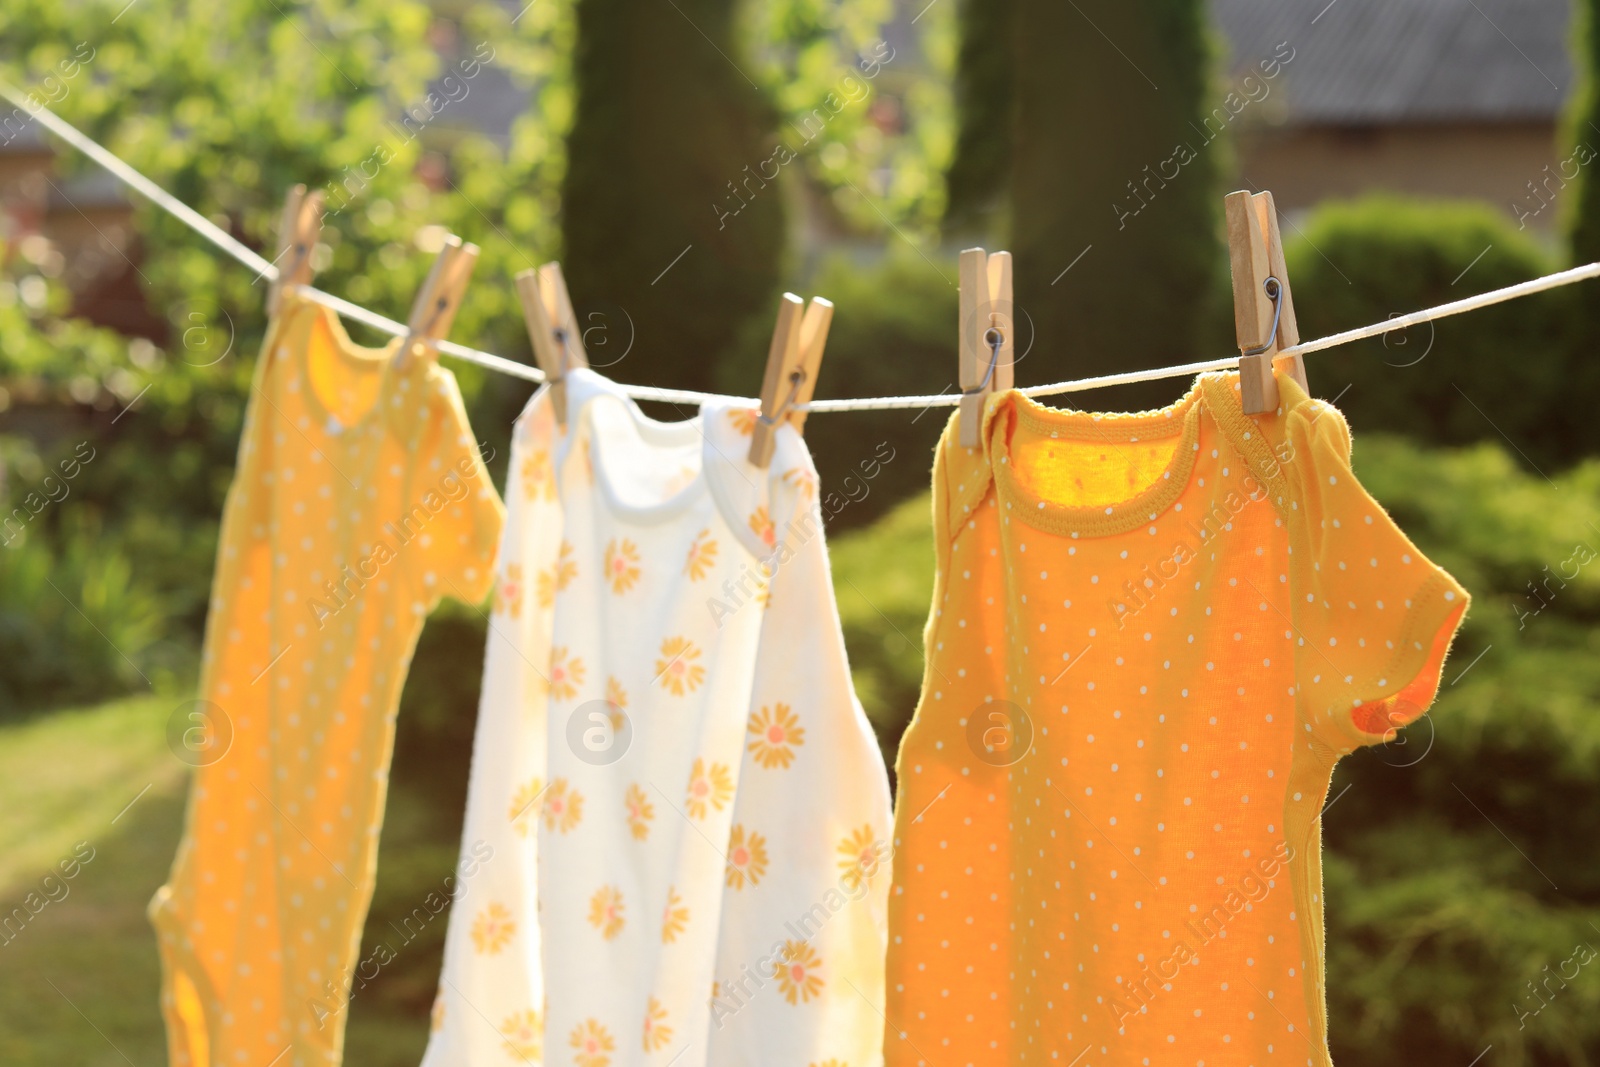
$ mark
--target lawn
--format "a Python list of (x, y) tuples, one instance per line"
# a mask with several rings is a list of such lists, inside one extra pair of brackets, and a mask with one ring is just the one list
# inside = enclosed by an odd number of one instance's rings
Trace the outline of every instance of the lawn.
[[(143, 910), (154, 891), (165, 879), (181, 833), (187, 768), (166, 749), (166, 721), (182, 697), (139, 697), (0, 727), (0, 902), (7, 914), (33, 896), (37, 916), (0, 934), (0, 1062), (9, 1067), (158, 1067), (167, 1061), (158, 1004), (159, 972), (156, 944)], [(389, 935), (397, 950), (395, 964), (353, 1000), (347, 1045), (348, 1062), (366, 1067), (416, 1067), (426, 1041), (426, 1012), (437, 971), (443, 921), (409, 945)], [(455, 842), (440, 839), (439, 821), (454, 823), (460, 816), (436, 816), (431, 803), (396, 783), (381, 848), (380, 874), (367, 941), (379, 935), (372, 930), (452, 869)], [(74, 877), (41, 885), (41, 879), (70, 859), (80, 860)]]
[[(0, 947), (0, 1061), (17, 1067), (69, 1063), (91, 1066), (163, 1064), (166, 1055), (157, 1004), (159, 970), (154, 939), (144, 916), (144, 906), (167, 872), (181, 829), (185, 768), (165, 747), (165, 721), (178, 700), (148, 696), (0, 727), (0, 808), (8, 814), (0, 824), (0, 904), (8, 914), (32, 894), (48, 903)], [(76, 854), (76, 858), (92, 856), (71, 879), (41, 888), (41, 879)]]

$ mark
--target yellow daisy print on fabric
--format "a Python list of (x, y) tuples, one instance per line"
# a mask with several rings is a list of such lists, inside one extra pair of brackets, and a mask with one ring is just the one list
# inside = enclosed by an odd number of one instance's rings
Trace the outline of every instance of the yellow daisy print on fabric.
[(581, 658), (569, 656), (568, 650), (564, 647), (554, 647), (551, 652), (549, 670), (547, 676), (552, 697), (556, 699), (572, 699), (577, 696), (578, 688), (584, 681), (586, 670)]
[(553, 469), (551, 465), (549, 449), (537, 448), (529, 452), (521, 466), (520, 475), (525, 497), (530, 500), (555, 500), (556, 492)]
[(780, 991), (791, 1005), (809, 1001), (820, 993), (825, 983), (819, 973), (822, 961), (805, 941), (787, 941), (781, 958), (773, 964), (773, 976), (776, 980)]
[(662, 491), (665, 497), (670, 497), (675, 495), (692, 482), (699, 476), (699, 470), (692, 466), (685, 465), (675, 474), (665, 481)]
[(540, 607), (547, 608), (553, 605), (556, 595), (567, 587), (578, 575), (576, 560), (571, 558), (574, 554), (574, 549), (570, 543), (563, 541), (559, 548), (557, 561), (552, 567), (539, 573), (537, 581), (537, 593)]
[(708, 767), (703, 759), (697, 758), (693, 764), (687, 791), (686, 806), (689, 814), (695, 818), (705, 818), (711, 810), (722, 811), (731, 800), (734, 790), (731, 773), (727, 765), (720, 763), (711, 763)]
[(765, 838), (759, 833), (746, 831), (742, 825), (736, 825), (731, 828), (727, 853), (726, 884), (729, 888), (742, 889), (747, 885), (756, 886), (767, 871), (768, 859)]
[(582, 819), (583, 795), (575, 789), (569, 790), (567, 781), (562, 777), (551, 782), (544, 799), (542, 814), (547, 830), (567, 833), (576, 827)]
[(651, 996), (648, 1001), (647, 1009), (643, 1024), (642, 1042), (644, 1051), (651, 1052), (665, 1047), (670, 1042), (673, 1031), (666, 1023), (669, 1014), (655, 997)]
[(605, 574), (613, 592), (619, 595), (628, 592), (638, 581), (640, 574), (640, 559), (637, 547), (634, 542), (628, 539), (614, 539), (608, 544), (605, 554)]
[(477, 914), (470, 934), (478, 954), (497, 955), (515, 935), (516, 925), (509, 910), (499, 902), (490, 902)]
[(530, 1008), (508, 1016), (500, 1025), (500, 1033), (504, 1039), (503, 1048), (512, 1056), (524, 1061), (537, 1061), (543, 1054), (543, 1025), (539, 1013)]
[(710, 535), (709, 527), (697, 534), (689, 549), (684, 571), (695, 581), (703, 580), (714, 565), (718, 551), (717, 542)]
[(608, 1067), (611, 1061), (611, 1054), (615, 1049), (615, 1042), (608, 1029), (592, 1017), (575, 1026), (569, 1037), (569, 1045), (574, 1051), (574, 1062), (577, 1067)]
[(609, 717), (611, 727), (614, 733), (619, 733), (623, 730), (626, 719), (624, 711), (628, 703), (628, 697), (626, 691), (615, 677), (608, 676), (605, 699), (610, 706)]
[(580, 469), (585, 484), (591, 486), (595, 485), (593, 458), (590, 442), (587, 433), (577, 447), (580, 461)]
[(752, 737), (747, 748), (763, 768), (788, 768), (794, 760), (794, 749), (804, 744), (805, 730), (799, 724), (799, 719), (786, 704), (776, 703), (770, 707), (764, 706), (750, 716), (747, 731)]
[(682, 637), (671, 637), (663, 641), (660, 654), (663, 658), (656, 660), (656, 676), (663, 686), (675, 695), (681, 696), (694, 691), (703, 683), (706, 673), (704, 667), (697, 662), (702, 654), (699, 648), (689, 639)]
[(606, 701), (618, 709), (625, 709), (628, 705), (628, 696), (626, 691), (618, 680), (613, 676), (608, 676), (605, 697)]
[(614, 938), (624, 927), (624, 906), (620, 889), (608, 886), (598, 890), (591, 898), (588, 919), (589, 923), (601, 932), (602, 936), (607, 940)]
[(634, 839), (642, 841), (648, 838), (651, 823), (654, 817), (654, 809), (645, 790), (637, 784), (630, 784), (625, 795), (625, 804), (630, 831)]
[(881, 861), (879, 851), (880, 842), (875, 835), (870, 824), (865, 824), (838, 842), (836, 849), (839, 857), (838, 864), (841, 871), (841, 882), (847, 890), (854, 890), (861, 882), (870, 880), (876, 872)]
[(494, 610), (505, 614), (514, 619), (519, 618), (522, 604), (523, 593), (522, 568), (520, 564), (512, 562), (506, 565), (495, 590)]
[(446, 1006), (443, 994), (441, 991), (436, 997), (430, 1013), (430, 1033), (437, 1033), (442, 1030), (445, 1018)]
[(751, 435), (759, 417), (759, 410), (751, 408), (730, 408), (726, 413), (729, 420), (736, 432), (747, 436)]
[(785, 472), (782, 478), (784, 483), (793, 487), (803, 499), (810, 499), (815, 497), (818, 485), (817, 476), (812, 472), (803, 468), (791, 468)]
[(666, 904), (663, 909), (662, 926), (662, 943), (671, 944), (686, 927), (690, 916), (689, 910), (673, 887), (669, 886)]
[(750, 528), (769, 549), (774, 548), (777, 540), (775, 525), (766, 507), (760, 505), (750, 516), (748, 522)]
[(776, 570), (765, 561), (761, 561), (755, 592), (752, 599), (754, 603), (764, 608), (770, 606), (771, 600), (771, 584)]
[(519, 836), (526, 837), (538, 812), (537, 805), (543, 790), (543, 784), (541, 778), (535, 777), (517, 789), (509, 804), (508, 817)]

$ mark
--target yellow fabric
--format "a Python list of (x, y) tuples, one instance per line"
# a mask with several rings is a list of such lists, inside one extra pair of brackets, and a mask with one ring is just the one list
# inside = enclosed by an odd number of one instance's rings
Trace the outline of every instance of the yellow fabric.
[(373, 884), (398, 698), (423, 619), (444, 593), (476, 603), (488, 593), (503, 510), (473, 442), (453, 376), (428, 359), (394, 360), (397, 343), (382, 351), (358, 348), (328, 310), (290, 296), (270, 330), (256, 372), (235, 478), (225, 508), (202, 666), (201, 714), (184, 735), (195, 770), (185, 831), (170, 879), (150, 904), (165, 970), (162, 998), (172, 1065), (336, 1065), (342, 1053), (347, 992)]
[(938, 570), (922, 699), (900, 750), (886, 1007), (888, 1064), (1326, 1065), (1319, 818), (1335, 761), (1356, 746), (1383, 742), (1432, 702), (1448, 643), (1468, 603), (1465, 591), (1418, 552), (1350, 473), (1350, 435), (1341, 414), (1280, 379), (1284, 406), (1268, 417), (1243, 416), (1234, 375), (1210, 375), (1171, 408), (1133, 416), (1051, 411), (1011, 391), (988, 401), (981, 449), (962, 449), (952, 420), (938, 450), (934, 479)]

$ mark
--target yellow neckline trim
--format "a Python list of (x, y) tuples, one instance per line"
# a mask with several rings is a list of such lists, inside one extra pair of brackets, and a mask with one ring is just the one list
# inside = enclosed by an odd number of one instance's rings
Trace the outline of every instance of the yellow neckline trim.
[[(1099, 537), (1128, 532), (1155, 519), (1179, 498), (1192, 476), (1198, 444), (1199, 417), (1205, 406), (1199, 379), (1182, 398), (1162, 409), (1136, 413), (1097, 413), (1049, 408), (1013, 390), (993, 397), (985, 412), (987, 456), (995, 481), (998, 503), (1007, 515), (1044, 532), (1071, 537)], [(1008, 415), (1021, 427), (1046, 438), (1131, 443), (1179, 437), (1173, 458), (1159, 477), (1133, 496), (1110, 505), (1062, 506), (1040, 498), (1018, 480), (1010, 462)]]
[(329, 332), (335, 359), (358, 373), (377, 375), (378, 383), (374, 398), (353, 421), (345, 423), (318, 392), (311, 369), (308, 337), (298, 336), (293, 347), (294, 373), (301, 379), (304, 404), (320, 426), (337, 425), (340, 436), (349, 435), (351, 431), (364, 430), (377, 419), (392, 428), (397, 427), (397, 415), (389, 401), (399, 379), (426, 379), (434, 370), (433, 360), (413, 359), (402, 369), (395, 361), (403, 339), (394, 338), (379, 349), (361, 345), (352, 339), (337, 313), (327, 307), (294, 294), (287, 294), (281, 314), (286, 324), (292, 315), (300, 313), (307, 317), (306, 329), (315, 329), (319, 323)]

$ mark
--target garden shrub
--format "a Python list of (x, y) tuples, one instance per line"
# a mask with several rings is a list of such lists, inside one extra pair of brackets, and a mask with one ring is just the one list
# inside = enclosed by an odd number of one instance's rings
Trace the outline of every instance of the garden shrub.
[(42, 538), (21, 536), (0, 550), (0, 721), (43, 708), (87, 702), (141, 690), (160, 680), (150, 654), (164, 634), (168, 616), (159, 597), (135, 575), (127, 554), (101, 536), (93, 523), (66, 523), (65, 536), (51, 543)]
[[(1586, 401), (1574, 393), (1565, 338), (1575, 292), (1557, 290), (1308, 356), (1308, 373), (1315, 396), (1335, 401), (1357, 431), (1395, 432), (1437, 444), (1461, 444), (1490, 439), (1508, 443), (1528, 466), (1562, 465), (1594, 451), (1596, 436), (1579, 415)], [(1324, 205), (1300, 227), (1286, 227), (1286, 253), (1301, 338), (1307, 340), (1532, 279), (1558, 268), (1552, 257), (1494, 208), (1477, 202), (1419, 201), (1384, 195)]]

